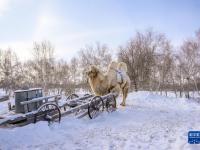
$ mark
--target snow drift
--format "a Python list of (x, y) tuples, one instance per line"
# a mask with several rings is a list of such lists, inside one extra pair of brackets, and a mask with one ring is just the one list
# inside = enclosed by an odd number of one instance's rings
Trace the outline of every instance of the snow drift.
[[(200, 145), (191, 145), (187, 143), (187, 135), (189, 130), (200, 130), (200, 104), (190, 100), (178, 98), (179, 99), (161, 96), (147, 92), (134, 92), (129, 94), (127, 101), (127, 107), (118, 106), (117, 111), (109, 114), (105, 112), (92, 121), (86, 117), (82, 119), (75, 119), (71, 116), (62, 118), (61, 123), (48, 126), (46, 122), (39, 122), (36, 124), (31, 124), (24, 127), (20, 127), (11, 129), (0, 129), (0, 149), (6, 150), (15, 149), (59, 149), (68, 150), (79, 149), (104, 150), (111, 149), (116, 150), (131, 149), (131, 150), (138, 149), (144, 150), (167, 149), (200, 149)], [(121, 97), (118, 101), (118, 104), (121, 100)]]

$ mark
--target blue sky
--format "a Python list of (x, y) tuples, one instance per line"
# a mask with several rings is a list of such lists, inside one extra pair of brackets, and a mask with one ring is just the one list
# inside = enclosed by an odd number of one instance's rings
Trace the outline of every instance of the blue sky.
[(152, 28), (156, 31), (166, 33), (167, 36), (175, 46), (180, 45), (183, 40), (193, 36), (195, 31), (200, 28), (200, 0), (0, 0), (0, 48), (4, 48), (11, 47), (19, 56), (22, 61), (30, 58), (33, 45), (33, 41), (50, 40), (55, 47), (55, 53), (57, 58), (69, 59), (77, 53), (82, 48), (86, 45), (95, 43), (97, 41), (107, 44), (114, 51), (121, 45), (125, 44), (130, 38), (134, 36), (135, 31), (143, 31), (149, 28)]

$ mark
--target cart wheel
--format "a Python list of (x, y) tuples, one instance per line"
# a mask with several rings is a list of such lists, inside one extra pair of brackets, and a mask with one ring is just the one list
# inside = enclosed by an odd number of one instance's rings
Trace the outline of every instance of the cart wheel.
[(88, 107), (88, 114), (90, 119), (92, 119), (96, 117), (102, 112), (103, 112), (104, 108), (104, 105), (103, 100), (100, 96), (96, 96), (93, 98), (92, 99)]
[(114, 96), (110, 96), (112, 97), (107, 98), (106, 103), (106, 108), (107, 112), (112, 112), (116, 110), (116, 98)]
[(73, 93), (74, 94), (69, 95), (66, 100), (71, 100), (75, 98), (76, 98), (80, 97), (78, 95)]
[(53, 103), (47, 103), (45, 104), (44, 104), (40, 107), (38, 109), (37, 113), (36, 113), (34, 122), (36, 123), (38, 118), (38, 120), (43, 120), (48, 121), (49, 125), (50, 124), (54, 122), (59, 122), (60, 124), (61, 118), (61, 112), (59, 107), (57, 107), (59, 106)]

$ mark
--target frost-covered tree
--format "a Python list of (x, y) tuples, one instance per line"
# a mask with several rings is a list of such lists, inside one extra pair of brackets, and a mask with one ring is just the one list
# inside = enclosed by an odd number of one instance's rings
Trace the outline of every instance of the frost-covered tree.
[(39, 43), (35, 42), (34, 41), (33, 50), (33, 59), (32, 63), (33, 70), (32, 70), (37, 78), (35, 80), (36, 85), (41, 86), (43, 87), (45, 91), (47, 90), (49, 85), (53, 82), (54, 64), (54, 48), (50, 42), (48, 41), (43, 41)]
[(112, 56), (110, 50), (105, 44), (101, 45), (101, 44), (97, 42), (95, 45), (88, 45), (84, 47), (86, 48), (82, 48), (79, 52), (80, 63), (81, 67), (85, 69), (86, 68), (90, 65), (96, 65), (102, 68), (107, 68), (108, 65), (112, 59)]
[(4, 90), (5, 88), (6, 93), (10, 90), (12, 90), (16, 89), (18, 82), (21, 77), (20, 72), (21, 74), (20, 69), (21, 65), (16, 55), (11, 49), (6, 49), (8, 50), (0, 50), (0, 85)]
[(168, 42), (164, 34), (158, 33), (155, 32), (151, 30), (147, 30), (147, 31), (143, 33), (141, 32), (137, 32), (135, 36), (124, 46), (119, 47), (118, 57), (119, 61), (123, 61), (127, 64), (129, 72), (128, 72), (130, 77), (132, 81), (135, 86), (135, 90), (137, 90), (139, 85), (140, 88), (141, 87), (145, 88), (146, 86), (149, 88), (150, 81), (151, 81), (153, 77), (158, 73), (156, 71), (155, 73), (156, 60), (157, 54), (161, 53), (165, 49)]

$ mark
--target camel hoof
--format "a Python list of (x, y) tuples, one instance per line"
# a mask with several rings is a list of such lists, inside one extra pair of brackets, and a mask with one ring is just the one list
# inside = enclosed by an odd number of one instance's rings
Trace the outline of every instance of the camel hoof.
[(119, 104), (122, 106), (125, 106), (125, 104), (123, 103)]

